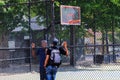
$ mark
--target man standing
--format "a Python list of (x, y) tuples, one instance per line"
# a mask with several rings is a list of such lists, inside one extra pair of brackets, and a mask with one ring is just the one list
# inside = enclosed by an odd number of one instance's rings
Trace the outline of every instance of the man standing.
[(35, 43), (32, 43), (32, 55), (36, 60), (36, 56), (39, 56), (39, 62), (40, 76), (40, 80), (46, 80), (46, 71), (44, 67), (44, 62), (45, 62), (47, 47), (46, 49), (47, 45), (47, 41), (46, 40), (42, 40), (41, 43), (41, 48), (40, 48), (36, 50), (35, 49)]
[[(56, 59), (50, 60), (53, 58), (56, 58), (54, 57), (58, 54), (55, 54), (54, 55), (51, 59), (53, 48), (54, 50), (54, 54), (56, 51), (56, 53), (58, 53), (68, 56), (68, 53), (67, 42), (64, 41), (62, 44), (62, 46), (58, 48), (57, 46), (58, 40), (53, 40), (52, 45), (52, 47), (51, 48), (47, 50), (47, 53), (44, 66), (46, 68), (46, 72), (47, 80), (55, 80), (56, 75), (58, 67), (60, 66), (58, 65), (56, 65), (51, 62), (54, 62), (52, 61)], [(55, 60), (59, 61), (59, 59), (57, 59)], [(58, 56), (57, 58), (59, 58)], [(59, 51), (58, 52), (58, 50), (59, 50)]]

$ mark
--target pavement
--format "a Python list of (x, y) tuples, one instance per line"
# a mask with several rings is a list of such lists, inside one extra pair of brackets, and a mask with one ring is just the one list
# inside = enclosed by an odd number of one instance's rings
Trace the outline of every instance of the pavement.
[[(80, 66), (78, 65), (74, 67), (72, 66), (67, 65), (63, 66), (61, 66), (58, 70), (58, 72), (56, 76), (56, 80), (120, 80), (120, 64), (101, 64), (103, 65), (98, 65), (84, 66)], [(27, 72), (12, 74), (7, 74), (6, 72), (6, 76), (4, 73), (4, 75), (0, 75), (0, 80), (39, 80), (39, 74), (38, 72), (33, 70), (32, 72)]]
[(72, 69), (68, 68), (70, 67), (66, 68), (70, 70), (62, 71), (60, 70), (57, 74), (56, 80), (120, 80), (120, 76), (119, 78), (120, 74), (120, 66), (115, 64), (108, 64), (110, 65), (105, 64), (103, 65), (93, 65), (90, 67), (76, 66), (76, 67)]

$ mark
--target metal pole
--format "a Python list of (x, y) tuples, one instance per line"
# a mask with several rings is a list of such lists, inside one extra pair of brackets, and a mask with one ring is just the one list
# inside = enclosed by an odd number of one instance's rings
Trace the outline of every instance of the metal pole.
[(112, 38), (113, 50), (113, 62), (116, 62), (116, 60), (115, 56), (116, 58), (115, 53), (115, 48), (114, 43), (115, 45), (115, 39), (114, 35), (115, 37), (114, 32), (114, 21), (113, 19), (112, 26)]
[(52, 17), (52, 25), (51, 23), (52, 27), (52, 39), (56, 38), (55, 37), (55, 21), (54, 23), (55, 19), (54, 8), (54, 0), (52, 0), (51, 2), (52, 6), (51, 4)]
[(70, 65), (75, 66), (76, 63), (75, 58), (75, 27), (74, 26), (70, 26), (70, 44), (72, 47), (71, 48), (70, 61)]
[[(31, 7), (30, 0), (29, 1), (28, 8), (29, 20), (29, 32), (30, 44), (31, 46), (32, 40), (32, 33), (31, 26), (31, 22), (30, 9)], [(32, 49), (30, 45), (30, 56), (29, 61), (30, 59), (29, 67), (30, 65), (29, 69), (31, 73), (31, 55)]]
[[(94, 26), (93, 24), (94, 28), (94, 65), (96, 62), (96, 45), (95, 47), (96, 43), (96, 34), (95, 36), (96, 32), (96, 28), (95, 23), (95, 18), (94, 19)], [(95, 17), (95, 15), (93, 16)]]
[[(48, 29), (48, 6), (47, 8), (48, 5), (46, 0), (45, 2), (46, 14), (46, 26)], [(47, 39), (48, 35), (46, 31), (45, 32), (45, 39), (48, 40), (48, 37)]]
[(115, 33), (114, 27), (115, 23), (115, 19), (113, 18), (115, 13), (115, 10), (112, 4), (112, 9), (113, 7), (112, 11), (113, 9), (112, 17), (113, 15), (112, 20), (112, 41), (113, 47), (112, 45), (113, 49), (113, 60), (114, 64), (116, 61), (115, 48), (115, 44), (114, 46), (115, 42), (115, 38), (114, 35), (115, 37), (114, 31)]

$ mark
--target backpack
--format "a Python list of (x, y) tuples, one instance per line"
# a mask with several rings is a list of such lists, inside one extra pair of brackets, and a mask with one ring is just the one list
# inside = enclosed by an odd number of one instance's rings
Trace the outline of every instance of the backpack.
[(51, 63), (51, 65), (56, 66), (60, 66), (61, 62), (61, 57), (59, 48), (54, 48), (56, 49), (52, 48), (51, 51), (50, 59)]

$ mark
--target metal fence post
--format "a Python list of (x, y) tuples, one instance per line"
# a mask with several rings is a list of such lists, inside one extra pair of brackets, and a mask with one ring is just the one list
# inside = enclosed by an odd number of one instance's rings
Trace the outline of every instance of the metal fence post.
[(31, 15), (30, 10), (31, 6), (30, 1), (31, 0), (29, 0), (28, 9), (29, 21), (29, 33), (30, 45), (30, 59), (29, 57), (30, 61), (29, 67), (30, 65), (29, 69), (31, 73), (31, 54), (32, 50), (31, 46), (32, 40), (32, 36), (31, 23), (31, 18), (30, 13)]
[(55, 20), (54, 7), (54, 0), (51, 0), (51, 5), (52, 17), (52, 39), (55, 38)]
[(75, 66), (76, 63), (75, 58), (75, 27), (74, 26), (70, 26), (70, 42), (71, 48), (70, 61), (70, 65)]
[[(93, 22), (94, 26), (93, 24), (94, 30), (94, 64), (96, 64), (96, 34), (95, 36), (96, 32), (96, 28), (95, 23), (95, 18), (94, 19), (94, 24)], [(95, 15), (93, 16), (95, 17)]]
[[(112, 19), (112, 41), (113, 47), (112, 45), (113, 49), (113, 62), (117, 62), (116, 61), (115, 48), (115, 33), (114, 35), (115, 29), (114, 27), (115, 23), (115, 19)], [(115, 9), (113, 9), (113, 14), (112, 12), (113, 17), (111, 18), (113, 18), (115, 13)], [(113, 5), (112, 6), (113, 8)]]

